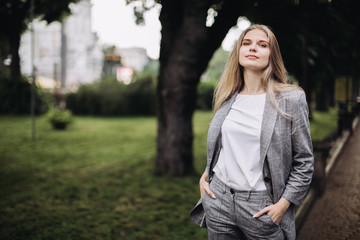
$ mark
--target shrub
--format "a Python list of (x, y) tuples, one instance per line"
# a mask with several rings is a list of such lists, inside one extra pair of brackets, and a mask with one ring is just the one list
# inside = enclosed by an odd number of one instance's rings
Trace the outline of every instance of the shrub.
[(211, 82), (200, 82), (199, 86), (198, 84), (198, 89), (197, 108), (200, 109), (207, 110), (211, 110), (212, 108), (213, 95), (215, 87), (215, 82)]
[(94, 83), (80, 86), (77, 92), (68, 94), (66, 99), (67, 103), (67, 108), (71, 110), (74, 114), (85, 115), (117, 116), (130, 115), (155, 115), (155, 90), (154, 77), (148, 75), (139, 77), (132, 83), (128, 85), (119, 82), (113, 77), (108, 77)]
[(47, 116), (47, 117), (49, 121), (55, 129), (64, 129), (68, 126), (67, 125), (71, 123), (73, 119), (72, 118), (72, 113), (68, 110), (64, 109), (52, 108), (48, 111)]
[[(9, 75), (5, 73), (1, 73), (0, 78), (0, 114), (30, 114), (30, 106), (31, 86), (24, 76), (22, 76), (17, 79), (12, 79)], [(43, 94), (42, 90), (38, 87), (36, 87), (35, 96), (35, 113), (44, 113), (47, 109), (46, 103), (42, 100)]]
[[(77, 92), (69, 93), (66, 98), (67, 108), (71, 110), (74, 114), (81, 115), (118, 116), (126, 116), (154, 115), (156, 111), (156, 101), (155, 76), (151, 74), (141, 74), (134, 77), (135, 80), (130, 84), (126, 85), (116, 80), (116, 77), (108, 77), (100, 80), (94, 83), (80, 86)], [(212, 104), (213, 94), (215, 86), (215, 82), (201, 82), (198, 87), (198, 96), (196, 104), (196, 108), (206, 110), (212, 110)]]

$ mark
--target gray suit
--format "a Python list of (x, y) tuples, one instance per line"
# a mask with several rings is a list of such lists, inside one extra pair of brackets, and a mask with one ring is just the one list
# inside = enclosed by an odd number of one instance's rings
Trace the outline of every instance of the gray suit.
[[(267, 93), (263, 117), (260, 141), (260, 156), (262, 161), (264, 161), (263, 174), (266, 187), (269, 194), (275, 203), (282, 197), (288, 200), (292, 203), (284, 215), (280, 224), (286, 239), (296, 239), (295, 226), (294, 205), (300, 205), (306, 194), (312, 179), (313, 169), (313, 160), (312, 145), (309, 128), (308, 109), (304, 92), (300, 90), (292, 90), (278, 93), (275, 96), (278, 107), (283, 111), (289, 114), (295, 119), (295, 123), (289, 119), (281, 115), (273, 106)], [(236, 97), (237, 93), (228, 100), (226, 100), (216, 113), (210, 125), (207, 142), (207, 166), (205, 171), (209, 172), (210, 182), (213, 177), (213, 169), (217, 162), (221, 147), (221, 127)], [(200, 199), (190, 214), (191, 219), (197, 224), (202, 227), (206, 227), (204, 210)], [(296, 131), (292, 134), (293, 131), (296, 124)]]

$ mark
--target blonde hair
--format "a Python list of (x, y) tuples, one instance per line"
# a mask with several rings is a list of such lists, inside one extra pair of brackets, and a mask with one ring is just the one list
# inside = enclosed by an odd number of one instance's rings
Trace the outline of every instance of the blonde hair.
[(255, 24), (243, 31), (236, 43), (229, 57), (219, 83), (215, 89), (213, 102), (214, 104), (214, 113), (219, 109), (223, 102), (229, 99), (234, 93), (239, 91), (244, 87), (243, 68), (239, 63), (239, 53), (244, 37), (249, 31), (257, 29), (262, 30), (269, 37), (269, 46), (270, 50), (269, 63), (265, 69), (260, 80), (263, 88), (268, 93), (273, 106), (283, 116), (294, 120), (292, 116), (280, 110), (275, 101), (275, 92), (278, 92), (295, 89), (301, 89), (300, 87), (293, 85), (287, 83), (287, 72), (284, 65), (280, 51), (279, 45), (275, 36), (268, 26)]

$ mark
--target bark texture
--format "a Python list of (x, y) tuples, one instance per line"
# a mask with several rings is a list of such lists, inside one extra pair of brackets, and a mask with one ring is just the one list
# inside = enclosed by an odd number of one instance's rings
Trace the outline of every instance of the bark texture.
[(214, 2), (210, 0), (195, 0), (197, 1), (184, 0), (176, 1), (167, 0), (161, 1), (162, 7), (160, 15), (160, 19), (162, 26), (162, 35), (160, 57), (160, 70), (158, 79), (157, 94), (158, 114), (157, 112), (158, 124), (157, 147), (156, 173), (161, 175), (178, 176), (183, 176), (189, 174), (193, 168), (193, 139), (192, 118), (195, 106), (197, 86), (201, 75), (205, 69), (214, 52), (220, 45), (228, 30), (236, 24), (238, 16), (241, 14), (238, 4), (242, 1), (221, 1), (222, 5), (214, 24), (210, 27), (206, 27), (207, 12)]

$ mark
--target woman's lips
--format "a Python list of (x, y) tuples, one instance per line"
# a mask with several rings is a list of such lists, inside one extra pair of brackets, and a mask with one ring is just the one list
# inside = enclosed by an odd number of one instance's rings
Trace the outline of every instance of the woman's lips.
[(246, 58), (254, 58), (258, 59), (258, 57), (254, 55), (247, 55)]

